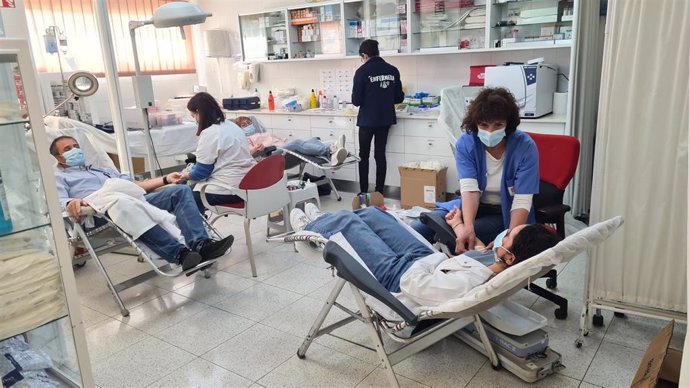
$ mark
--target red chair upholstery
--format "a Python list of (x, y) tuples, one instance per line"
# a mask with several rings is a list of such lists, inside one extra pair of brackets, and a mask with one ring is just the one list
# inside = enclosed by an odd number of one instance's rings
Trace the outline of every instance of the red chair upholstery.
[(579, 158), (580, 144), (577, 138), (570, 136), (528, 133), (535, 142), (539, 153), (540, 192), (534, 198), (537, 223), (554, 224), (561, 238), (565, 237), (564, 215), (572, 208), (562, 203), (565, 190), (575, 174)]
[[(209, 222), (211, 226), (221, 217), (234, 214), (243, 216), (246, 242), (248, 247), (249, 256), (253, 277), (257, 276), (250, 231), (250, 223), (252, 219), (269, 214), (278, 210), (283, 209), (284, 218), (287, 214), (287, 205), (290, 201), (287, 189), (287, 183), (284, 171), (285, 161), (283, 155), (272, 155), (260, 161), (247, 172), (237, 187), (223, 185), (203, 183), (200, 187), (201, 198), (205, 207), (215, 215)], [(221, 205), (209, 205), (205, 196), (206, 188), (210, 186), (221, 187), (242, 198), (243, 202)]]

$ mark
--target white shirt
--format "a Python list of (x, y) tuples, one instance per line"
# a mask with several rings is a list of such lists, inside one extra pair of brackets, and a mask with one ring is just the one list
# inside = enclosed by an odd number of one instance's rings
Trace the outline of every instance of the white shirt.
[[(214, 168), (206, 183), (220, 183), (237, 187), (244, 176), (256, 163), (249, 151), (249, 146), (243, 130), (230, 120), (226, 120), (220, 124), (214, 124), (201, 132), (196, 152), (197, 162), (204, 164), (214, 164)], [(206, 192), (214, 194), (230, 194), (227, 190), (209, 185)], [(198, 185), (194, 190), (198, 190)]]
[(436, 306), (452, 299), (460, 298), (475, 287), (484, 283), (493, 275), (493, 271), (483, 264), (465, 255), (448, 258), (445, 254), (438, 252), (418, 260), (403, 274), (400, 280), (401, 293), (394, 293), (395, 296), (413, 312), (417, 314), (424, 309), (423, 306)]
[(496, 159), (486, 150), (486, 156), (487, 184), (479, 202), (494, 205), (501, 205), (500, 189), (503, 172), (503, 162), (504, 160), (503, 155), (500, 159)]

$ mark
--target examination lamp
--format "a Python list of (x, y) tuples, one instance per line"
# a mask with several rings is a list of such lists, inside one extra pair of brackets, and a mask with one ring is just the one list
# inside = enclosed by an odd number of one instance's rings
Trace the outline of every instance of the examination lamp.
[(205, 22), (206, 18), (213, 14), (203, 12), (196, 4), (185, 2), (172, 2), (163, 5), (155, 10), (151, 19), (143, 21), (130, 21), (128, 25), (129, 27), (132, 46), (135, 71), (135, 75), (133, 81), (136, 104), (142, 111), (144, 130), (147, 135), (146, 140), (149, 169), (153, 177), (155, 174), (155, 165), (153, 160), (154, 152), (152, 141), (149, 132), (149, 127), (148, 114), (146, 109), (154, 105), (153, 87), (150, 76), (142, 76), (140, 66), (135, 34), (135, 30), (140, 27), (151, 24), (157, 28), (180, 27), (182, 39), (186, 39), (183, 26), (198, 24)]
[(71, 92), (70, 96), (64, 100), (64, 101), (48, 112), (43, 116), (44, 118), (74, 98), (85, 97), (93, 95), (98, 89), (99, 85), (95, 76), (88, 72), (81, 71), (75, 73), (70, 76), (67, 82), (67, 86)]

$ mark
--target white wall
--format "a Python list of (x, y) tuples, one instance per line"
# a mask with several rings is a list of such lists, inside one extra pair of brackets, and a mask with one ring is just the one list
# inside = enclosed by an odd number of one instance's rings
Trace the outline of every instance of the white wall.
[[(569, 71), (570, 52), (568, 48), (542, 50), (504, 51), (485, 53), (401, 56), (389, 57), (385, 59), (401, 71), (401, 79), (408, 93), (423, 91), (436, 94), (444, 87), (451, 85), (467, 84), (469, 77), (469, 66), (479, 64), (499, 64), (505, 61), (524, 61), (538, 57), (544, 57), (547, 63), (556, 64), (561, 72), (567, 75)], [(360, 59), (353, 59), (301, 61), (284, 63), (279, 61), (261, 64), (260, 75), (261, 81), (256, 85), (264, 103), (269, 89), (293, 87), (301, 94), (307, 94), (310, 89), (319, 87), (319, 69), (357, 68), (360, 64)], [(218, 28), (230, 31), (233, 54), (242, 54), (238, 18), (239, 14), (262, 12), (266, 10), (297, 5), (297, 1), (279, 0), (259, 0), (255, 1), (235, 0), (198, 0), (198, 4), (204, 11), (213, 13), (213, 16), (200, 26), (199, 30)], [(203, 57), (204, 41), (195, 41), (198, 61), (199, 82), (208, 86), (209, 92), (217, 97), (244, 96), (252, 93), (240, 89), (236, 81), (236, 72), (232, 69), (231, 60), (226, 58), (221, 59), (221, 71), (219, 76), (217, 69), (216, 59)], [(559, 90), (564, 91), (568, 88), (564, 78), (559, 76)], [(223, 82), (224, 94), (220, 95), (219, 80)], [(204, 36), (198, 33), (199, 38)]]

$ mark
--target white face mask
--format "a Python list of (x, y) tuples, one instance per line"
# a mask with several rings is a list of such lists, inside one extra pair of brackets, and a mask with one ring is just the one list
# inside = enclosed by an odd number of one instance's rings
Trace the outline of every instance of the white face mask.
[(510, 253), (506, 248), (502, 246), (503, 240), (507, 234), (508, 232), (508, 228), (497, 235), (495, 238), (493, 246), (493, 250), (496, 261), (498, 262), (498, 261), (502, 262), (504, 261), (499, 258), (498, 252), (499, 248), (502, 248)]
[(502, 141), (505, 136), (505, 128), (501, 128), (492, 132), (486, 131), (488, 130), (478, 129), (478, 133), (477, 135), (482, 143), (487, 147), (494, 147)]

